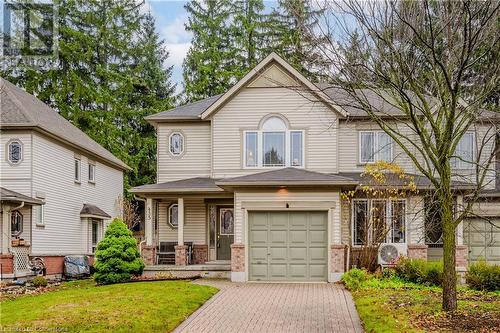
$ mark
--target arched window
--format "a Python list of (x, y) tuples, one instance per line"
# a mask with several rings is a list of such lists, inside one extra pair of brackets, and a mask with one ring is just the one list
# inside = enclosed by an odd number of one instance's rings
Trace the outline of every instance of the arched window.
[(23, 216), (20, 212), (16, 210), (11, 212), (11, 234), (14, 238), (15, 237), (19, 236), (23, 231)]
[(178, 227), (178, 204), (173, 204), (169, 206), (168, 213), (168, 223), (169, 223), (171, 227), (176, 228)]
[(263, 119), (260, 126), (259, 130), (253, 131), (246, 131), (244, 138), (244, 167), (248, 168), (265, 167), (282, 167), (287, 166), (300, 167), (304, 166), (303, 160), (304, 142), (303, 138), (304, 134), (304, 130), (291, 130), (285, 120), (278, 116), (271, 116)]
[(177, 156), (181, 155), (183, 153), (184, 149), (184, 138), (182, 134), (178, 132), (175, 132), (170, 135), (169, 140), (169, 149), (171, 154)]
[(18, 140), (13, 140), (8, 143), (8, 161), (12, 164), (19, 164), (22, 160), (22, 155), (23, 151), (22, 143)]

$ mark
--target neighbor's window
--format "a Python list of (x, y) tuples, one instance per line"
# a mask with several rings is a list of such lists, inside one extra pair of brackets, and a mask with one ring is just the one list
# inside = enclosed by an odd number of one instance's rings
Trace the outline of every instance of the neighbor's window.
[(391, 200), (375, 199), (371, 200), (363, 199), (354, 199), (353, 204), (353, 245), (363, 245), (367, 242), (376, 244), (385, 243), (404, 243), (406, 240), (406, 200)]
[(184, 150), (184, 138), (182, 134), (178, 132), (175, 132), (170, 135), (169, 140), (169, 149), (171, 154), (176, 156), (182, 154)]
[(303, 131), (299, 130), (289, 130), (284, 120), (279, 117), (274, 116), (267, 119), (263, 124), (260, 130), (254, 131), (246, 131), (244, 137), (245, 141), (244, 146), (244, 167), (271, 167), (290, 166), (303, 167), (303, 155)]
[(389, 135), (382, 131), (360, 131), (359, 134), (359, 159), (360, 163), (372, 163), (379, 160), (391, 162), (392, 160), (392, 140)]
[(23, 231), (23, 215), (18, 211), (16, 210), (11, 212), (11, 234), (14, 238), (15, 237), (19, 236)]
[(92, 219), (92, 229), (91, 234), (92, 232), (91, 239), (92, 246), (91, 249), (92, 253), (96, 253), (95, 252), (97, 248), (97, 245), (99, 241), (99, 237), (100, 221)]
[(37, 220), (36, 224), (41, 225), (45, 224), (44, 223), (44, 205), (41, 205), (37, 207)]
[(76, 158), (75, 158), (74, 163), (74, 178), (75, 182), (80, 182), (81, 178), (81, 160)]
[(169, 206), (168, 222), (172, 227), (177, 228), (178, 226), (178, 204), (173, 204)]
[(89, 163), (88, 168), (88, 181), (91, 182), (95, 182), (95, 165)]
[(15, 140), (8, 143), (8, 159), (11, 164), (19, 164), (22, 160), (22, 145), (20, 141)]
[(462, 137), (457, 145), (455, 151), (454, 156), (451, 160), (451, 167), (458, 169), (465, 169), (473, 167), (474, 155), (474, 137), (475, 137), (473, 132), (466, 132)]

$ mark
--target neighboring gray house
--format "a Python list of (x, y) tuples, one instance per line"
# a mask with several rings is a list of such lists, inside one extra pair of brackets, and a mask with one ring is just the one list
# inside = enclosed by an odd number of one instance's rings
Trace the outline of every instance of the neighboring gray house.
[(27, 265), (29, 257), (37, 256), (44, 259), (48, 275), (57, 275), (62, 273), (64, 255), (92, 254), (98, 241), (102, 238), (106, 224), (112, 217), (121, 216), (119, 198), (123, 193), (123, 172), (129, 168), (121, 161), (53, 110), (33, 96), (0, 77), (0, 199), (2, 212), (0, 222), (2, 231), (0, 260), (2, 278), (16, 278), (28, 275)]
[[(233, 281), (336, 281), (349, 265), (355, 265), (360, 239), (358, 226), (367, 218), (369, 207), (377, 204), (387, 211), (383, 219), (391, 229), (385, 242), (395, 246), (400, 253), (413, 257), (440, 258), (440, 231), (427, 232), (424, 210), (426, 192), (432, 187), (424, 177), (414, 176), (421, 193), (398, 200), (382, 200), (376, 203), (358, 196), (350, 203), (341, 201), (341, 191), (355, 189), (362, 181), (360, 177), (365, 165), (380, 159), (394, 161), (405, 168), (407, 173), (417, 174), (416, 168), (401, 150), (365, 114), (338, 107), (336, 93), (309, 81), (276, 54), (271, 54), (225, 93), (147, 117), (157, 131), (157, 183), (134, 188), (130, 191), (146, 200), (145, 240), (140, 249), (147, 264), (146, 273), (164, 269), (180, 272), (227, 271)], [(474, 228), (464, 229), (461, 225), (457, 232), (457, 266), (466, 269), (468, 248), (463, 241), (471, 242), (471, 260), (480, 255), (498, 263), (500, 233), (488, 232), (488, 241), (475, 237)], [(499, 221), (498, 191), (492, 186), (488, 216)], [(486, 128), (480, 126), (476, 133), (465, 134), (463, 147), (474, 146), (470, 141), (482, 137)], [(463, 200), (462, 191), (471, 187), (466, 183), (455, 182), (457, 200)], [(484, 151), (494, 149), (491, 143)], [(476, 220), (477, 227), (484, 222)], [(491, 172), (490, 180), (497, 176)]]

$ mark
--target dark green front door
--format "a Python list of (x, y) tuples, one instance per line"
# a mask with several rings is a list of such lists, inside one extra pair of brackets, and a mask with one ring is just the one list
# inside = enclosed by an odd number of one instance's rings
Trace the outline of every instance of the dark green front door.
[(234, 212), (233, 208), (227, 207), (219, 207), (218, 210), (217, 237), (217, 249), (216, 254), (217, 260), (231, 260), (231, 251), (230, 246), (234, 240)]

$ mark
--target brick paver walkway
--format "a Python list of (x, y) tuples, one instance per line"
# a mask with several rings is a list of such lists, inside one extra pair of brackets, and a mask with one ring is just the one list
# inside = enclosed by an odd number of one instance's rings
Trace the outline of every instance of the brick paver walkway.
[(194, 282), (215, 286), (221, 290), (180, 325), (174, 332), (194, 332), (198, 333), (213, 332), (255, 332), (259, 333), (268, 332), (272, 333), (279, 332), (364, 332), (350, 293), (340, 285), (315, 283), (302, 284), (282, 283), (278, 284), (264, 283), (251, 283), (241, 284), (215, 280), (201, 280)]

